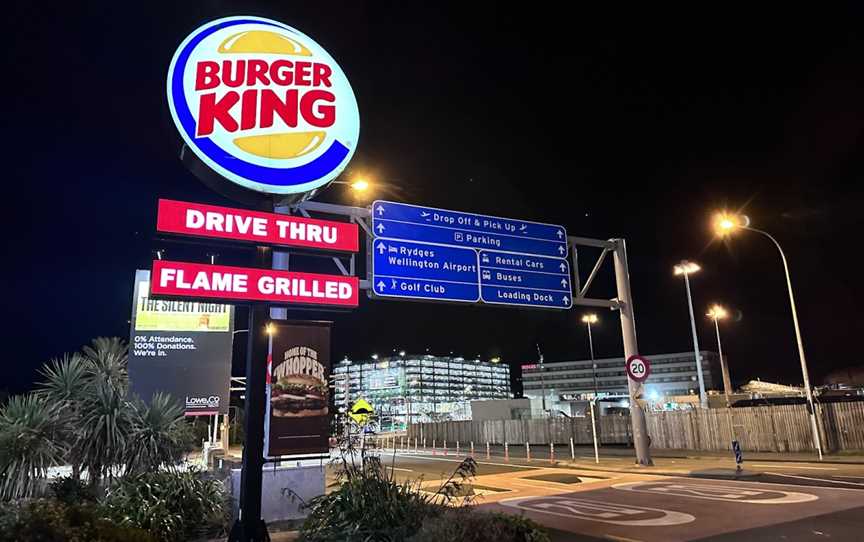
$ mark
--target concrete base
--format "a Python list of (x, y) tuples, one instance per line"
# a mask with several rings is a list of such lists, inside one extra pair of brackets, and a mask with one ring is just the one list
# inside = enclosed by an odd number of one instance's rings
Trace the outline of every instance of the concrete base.
[[(301, 519), (306, 517), (307, 511), (302, 509), (302, 504), (325, 493), (325, 466), (320, 464), (295, 466), (286, 466), (274, 467), (270, 465), (265, 465), (263, 472), (262, 505), (262, 519), (268, 523), (278, 521)], [(239, 508), (239, 497), (241, 469), (232, 469), (231, 474), (231, 489), (234, 503), (233, 516), (237, 519)]]

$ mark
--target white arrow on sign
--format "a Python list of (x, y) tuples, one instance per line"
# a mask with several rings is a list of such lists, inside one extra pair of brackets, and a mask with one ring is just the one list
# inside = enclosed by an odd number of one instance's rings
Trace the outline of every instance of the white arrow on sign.
[(558, 248), (559, 254), (563, 254), (565, 252), (565, 248), (563, 246), (559, 246)]
[(564, 295), (563, 300), (564, 304), (569, 304), (569, 297), (565, 296)]
[(383, 255), (387, 247), (382, 243), (379, 243), (377, 246), (379, 253)]
[(378, 230), (379, 234), (383, 232), (385, 228), (383, 224), (379, 224), (376, 229)]
[(566, 271), (566, 265), (562, 262), (559, 266), (562, 272)]
[(559, 239), (563, 237), (563, 233), (560, 229), (559, 231), (558, 229), (557, 234), (559, 238)]
[(379, 205), (376, 209), (377, 213), (378, 211), (379, 216), (384, 214), (385, 209), (382, 207), (384, 206)]
[(383, 291), (386, 286), (386, 285), (383, 281), (379, 281), (379, 282), (377, 285), (379, 289), (379, 290)]
[(566, 279), (561, 278), (563, 279), (561, 281), (562, 287), (567, 287), (567, 283)]

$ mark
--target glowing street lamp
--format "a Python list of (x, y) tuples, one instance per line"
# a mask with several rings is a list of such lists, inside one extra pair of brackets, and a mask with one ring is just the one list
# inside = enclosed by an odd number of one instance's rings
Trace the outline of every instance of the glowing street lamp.
[(701, 356), (698, 341), (689, 280), (689, 275), (700, 271), (701, 267), (697, 264), (683, 259), (679, 264), (674, 266), (674, 275), (679, 276), (684, 275), (690, 317), (694, 351), (695, 356), (700, 397), (700, 404), (702, 408), (708, 408), (707, 395), (705, 389)]
[(720, 359), (723, 383), (727, 406), (730, 406), (731, 400), (731, 380), (728, 367), (726, 360), (723, 356), (719, 330), (719, 321), (728, 317), (728, 313), (725, 308), (717, 304), (713, 304), (709, 309), (706, 315), (714, 321), (718, 348), (718, 352)]
[(807, 399), (813, 439), (820, 461), (822, 457), (822, 449), (815, 414), (815, 409), (800, 329), (787, 260), (784, 252), (778, 241), (767, 232), (751, 227), (750, 219), (745, 215), (739, 215), (721, 211), (714, 216), (714, 228), (717, 235), (723, 237), (730, 235), (740, 230), (755, 232), (768, 238), (776, 247), (780, 254), (784, 270), (792, 315), (804, 385)]
[(582, 315), (582, 322), (586, 324), (587, 328), (589, 342), (590, 358), (592, 362), (592, 370), (594, 394), (595, 400), (598, 394), (597, 377), (596, 371), (597, 365), (595, 362), (595, 357), (593, 345), (593, 340), (591, 328), (591, 324), (596, 324), (599, 320), (596, 314), (592, 313)]

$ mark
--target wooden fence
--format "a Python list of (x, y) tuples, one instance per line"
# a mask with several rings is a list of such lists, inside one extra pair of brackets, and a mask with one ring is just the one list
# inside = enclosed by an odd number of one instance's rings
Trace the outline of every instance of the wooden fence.
[[(728, 408), (646, 413), (647, 430), (654, 448), (725, 451), (729, 449), (731, 440), (738, 440), (743, 450), (757, 452), (814, 452), (810, 423), (805, 404), (740, 408)], [(593, 444), (590, 418), (550, 418), (529, 420), (462, 421), (416, 424), (408, 427), (408, 437), (440, 442), (517, 443), (547, 444), (551, 442), (567, 444), (572, 436), (575, 445)], [(864, 402), (822, 404), (818, 406), (818, 424), (825, 452), (864, 450)], [(598, 439), (602, 445), (633, 443), (629, 416), (612, 415), (597, 417)]]

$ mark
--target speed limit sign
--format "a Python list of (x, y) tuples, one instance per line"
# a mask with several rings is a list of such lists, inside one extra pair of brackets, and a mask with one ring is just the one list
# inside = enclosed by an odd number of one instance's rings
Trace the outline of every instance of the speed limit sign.
[(628, 358), (626, 364), (626, 371), (629, 378), (640, 383), (645, 381), (650, 376), (650, 362), (644, 357), (637, 355), (633, 355)]

